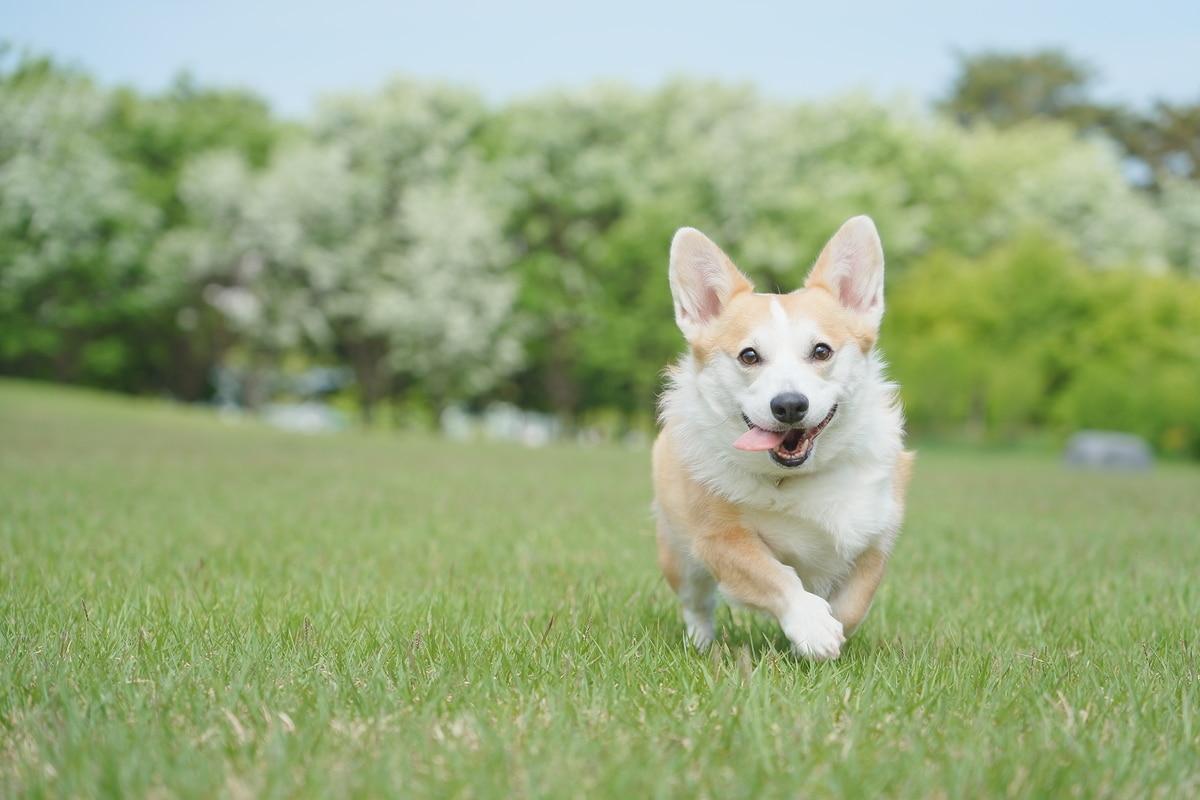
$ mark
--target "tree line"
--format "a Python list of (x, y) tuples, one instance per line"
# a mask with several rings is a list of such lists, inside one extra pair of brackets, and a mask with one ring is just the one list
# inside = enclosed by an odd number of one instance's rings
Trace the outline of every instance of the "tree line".
[(614, 428), (650, 426), (663, 366), (680, 351), (665, 275), (666, 246), (674, 229), (687, 223), (709, 232), (765, 290), (796, 288), (823, 241), (847, 216), (868, 212), (880, 226), (888, 256), (890, 309), (883, 338), (916, 430), (994, 437), (1091, 425), (1141, 431), (1164, 450), (1200, 454), (1200, 193), (1195, 106), (1159, 104), (1138, 112), (1094, 103), (1090, 72), (1061, 53), (964, 55), (959, 77), (935, 109), (853, 95), (819, 104), (766, 99), (749, 87), (680, 79), (648, 91), (607, 83), (495, 104), (462, 87), (397, 79), (375, 91), (328, 96), (305, 121), (281, 120), (253, 94), (205, 87), (184, 76), (160, 94), (100, 85), (76, 69), (8, 51), (0, 66), (0, 372), (199, 402), (212, 397), (216, 368), (236, 371), (248, 406), (268, 399), (274, 378), (315, 365), (344, 365), (355, 378), (346, 390), (366, 421), (433, 414), (449, 404), (482, 405), (498, 399), (554, 413), (568, 423)]

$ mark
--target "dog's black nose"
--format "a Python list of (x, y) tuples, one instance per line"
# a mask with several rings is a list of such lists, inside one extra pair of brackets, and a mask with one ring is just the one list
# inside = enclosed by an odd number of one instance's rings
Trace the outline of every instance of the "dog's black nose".
[(779, 421), (786, 424), (792, 424), (801, 420), (804, 416), (809, 406), (808, 398), (804, 395), (796, 392), (785, 392), (776, 396), (771, 400), (770, 405), (773, 416)]

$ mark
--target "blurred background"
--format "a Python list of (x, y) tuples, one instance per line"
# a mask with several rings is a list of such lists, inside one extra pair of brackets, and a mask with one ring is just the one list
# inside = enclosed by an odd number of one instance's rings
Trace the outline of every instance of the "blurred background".
[(573, 10), (569, 4), (288, 4), (3, 3), (0, 61), (0, 374), (207, 405), (292, 428), (421, 428), (464, 437), (483, 433), (537, 444), (556, 438), (643, 440), (651, 434), (663, 367), (682, 350), (666, 282), (667, 243), (681, 224), (705, 229), (765, 291), (797, 288), (823, 242), (847, 216), (869, 213), (881, 229), (888, 260), (888, 311), (882, 341), (917, 440), (1058, 448), (1069, 434), (1089, 427), (1135, 433), (1160, 455), (1200, 459), (1200, 5), (1175, 1), (1139, 8), (1098, 3), (1018, 3), (991, 10), (935, 2), (918, 9), (868, 1), (847, 10), (798, 4), (656, 7), (620, 2)]

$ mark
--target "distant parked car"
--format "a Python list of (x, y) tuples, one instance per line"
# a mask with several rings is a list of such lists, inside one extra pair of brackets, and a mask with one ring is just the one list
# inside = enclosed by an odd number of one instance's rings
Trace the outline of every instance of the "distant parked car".
[(349, 426), (344, 414), (322, 403), (314, 402), (305, 403), (275, 404), (264, 406), (261, 411), (261, 418), (271, 426), (286, 430), (304, 433), (319, 433), (343, 430)]
[(1151, 448), (1144, 439), (1134, 434), (1106, 431), (1083, 430), (1073, 435), (1068, 441), (1064, 454), (1065, 464), (1076, 467), (1121, 470), (1147, 470), (1153, 468), (1154, 460)]

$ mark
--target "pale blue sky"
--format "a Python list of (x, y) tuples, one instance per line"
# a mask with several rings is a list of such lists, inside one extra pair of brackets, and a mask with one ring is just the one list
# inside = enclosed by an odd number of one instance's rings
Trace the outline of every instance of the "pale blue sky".
[(1200, 2), (1183, 0), (1138, 3), (1094, 2), (907, 2), (868, 0), (856, 3), (796, 2), (655, 3), (620, 0), (591, 4), (513, 0), (506, 2), (348, 2), (319, 4), (290, 0), (190, 0), (24, 0), (0, 0), (0, 38), (84, 66), (105, 81), (161, 89), (179, 69), (189, 69), (202, 83), (245, 86), (265, 95), (284, 114), (303, 114), (317, 95), (331, 90), (372, 88), (393, 73), (442, 78), (480, 88), (491, 98), (501, 100), (551, 86), (576, 85), (600, 78), (615, 78), (646, 86), (682, 74), (751, 82), (772, 95), (795, 98), (821, 97), (862, 88), (883, 96), (907, 93), (926, 100), (940, 92), (952, 76), (954, 48), (1064, 46), (1103, 72), (1102, 95), (1134, 102), (1160, 96), (1179, 99), (1200, 97)]

